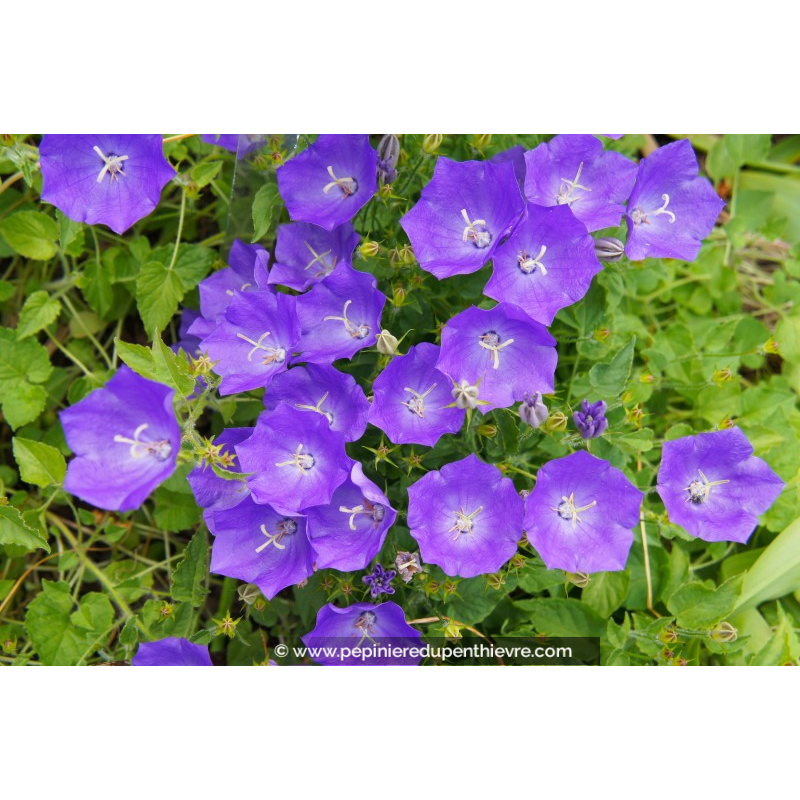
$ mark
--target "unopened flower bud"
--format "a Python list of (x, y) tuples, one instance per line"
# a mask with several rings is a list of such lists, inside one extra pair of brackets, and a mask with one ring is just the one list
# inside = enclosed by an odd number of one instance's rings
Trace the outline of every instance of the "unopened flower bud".
[(650, 373), (642, 373), (640, 376), (639, 381), (644, 384), (651, 384), (655, 382), (655, 376)]
[(567, 581), (573, 584), (579, 588), (584, 588), (589, 585), (591, 578), (589, 574), (581, 572), (567, 572), (565, 575)]
[(631, 402), (634, 398), (634, 394), (631, 390), (627, 390), (620, 395), (620, 399), (623, 404), (627, 404)]
[(597, 438), (602, 435), (608, 426), (608, 422), (605, 416), (607, 405), (604, 401), (600, 401), (590, 404), (585, 398), (581, 405), (581, 411), (574, 412), (573, 417), (575, 423), (583, 439)]
[(362, 256), (366, 258), (374, 257), (378, 255), (380, 251), (380, 247), (377, 242), (367, 239), (359, 246), (359, 251)]
[(424, 136), (422, 147), (423, 152), (429, 155), (433, 154), (438, 150), (442, 143), (444, 138), (442, 134), (429, 134)]
[(461, 630), (462, 626), (455, 622), (451, 620), (444, 628), (444, 634), (445, 638), (450, 639), (458, 639), (462, 637)]
[(632, 408), (626, 411), (627, 421), (637, 427), (641, 425), (644, 415), (643, 409), (639, 403)]
[(475, 147), (481, 150), (485, 149), (491, 142), (492, 138), (492, 134), (475, 134), (473, 142), (474, 140)]
[(463, 380), (453, 388), (450, 395), (454, 398), (456, 407), (464, 409), (473, 409), (477, 407), (478, 403), (478, 396), (479, 392), (478, 387), (470, 384), (465, 380)]
[(611, 333), (610, 329), (604, 326), (596, 329), (593, 334), (596, 341), (601, 342), (606, 341), (610, 337)]
[(773, 338), (771, 336), (763, 346), (764, 352), (770, 354), (778, 354), (780, 351), (780, 347), (778, 342)]
[(237, 592), (240, 599), (243, 602), (248, 605), (253, 605), (257, 599), (261, 596), (261, 591), (257, 585), (250, 583), (239, 585)]
[(485, 438), (494, 438), (496, 435), (498, 430), (496, 426), (492, 424), (487, 423), (483, 423), (477, 427), (477, 431), (479, 435)]
[(398, 339), (387, 330), (383, 328), (376, 338), (376, 348), (380, 354), (392, 356), (397, 352), (398, 343)]
[(568, 421), (566, 415), (562, 412), (559, 411), (549, 416), (543, 427), (545, 431), (550, 432), (564, 431), (566, 429)]
[(526, 393), (523, 400), (518, 409), (518, 413), (521, 419), (527, 424), (533, 428), (539, 428), (548, 418), (549, 412), (543, 401), (541, 392), (537, 392), (532, 395)]
[(400, 156), (400, 143), (398, 137), (393, 134), (387, 134), (382, 137), (379, 143), (377, 151), (378, 157), (377, 167), (378, 171), (378, 176), (383, 184), (390, 184), (396, 179), (397, 175), (396, 167)]
[(725, 417), (718, 425), (718, 429), (722, 430), (727, 429), (734, 427), (736, 423), (735, 419), (729, 417)]
[(712, 378), (713, 382), (719, 385), (731, 381), (732, 377), (732, 373), (730, 369), (726, 368), (721, 369), (715, 369)]
[(710, 637), (714, 640), (723, 643), (732, 643), (736, 641), (738, 637), (738, 630), (727, 621), (723, 621), (710, 630)]
[(407, 295), (406, 289), (402, 286), (396, 286), (393, 290), (392, 302), (394, 306), (399, 307), (404, 306)]
[(624, 253), (625, 244), (618, 239), (611, 237), (600, 237), (595, 240), (595, 253), (598, 259), (607, 263), (613, 263), (620, 260)]

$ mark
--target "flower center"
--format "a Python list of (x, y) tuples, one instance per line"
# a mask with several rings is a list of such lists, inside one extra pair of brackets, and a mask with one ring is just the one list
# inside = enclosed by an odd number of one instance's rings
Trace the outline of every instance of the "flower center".
[(576, 528), (577, 523), (581, 521), (579, 513), (592, 508), (596, 505), (596, 500), (584, 506), (580, 507), (575, 507), (574, 493), (571, 493), (569, 497), (562, 496), (562, 502), (556, 507), (551, 507), (551, 509), (557, 511), (558, 515), (563, 519), (571, 522), (573, 530)]
[(499, 351), (513, 343), (514, 339), (508, 339), (500, 345), (500, 336), (496, 331), (491, 330), (482, 334), (479, 338), (479, 346), (492, 352), (493, 369), (498, 369), (500, 364), (499, 357)]
[(165, 461), (170, 457), (172, 450), (172, 446), (169, 440), (166, 439), (152, 442), (144, 441), (140, 438), (142, 434), (149, 426), (146, 422), (136, 428), (132, 439), (118, 434), (114, 436), (114, 442), (129, 444), (131, 457), (136, 458), (141, 458), (147, 456), (152, 456), (161, 462)]
[(267, 331), (261, 335), (257, 341), (253, 340), (241, 333), (237, 332), (236, 336), (253, 346), (248, 355), (247, 360), (252, 362), (252, 357), (259, 349), (266, 353), (262, 360), (262, 365), (280, 364), (284, 363), (286, 356), (286, 350), (280, 347), (268, 347), (263, 344), (264, 339), (271, 334)]
[(547, 270), (541, 260), (547, 249), (545, 245), (542, 245), (538, 254), (534, 257), (530, 256), (526, 251), (519, 251), (517, 255), (518, 263), (520, 271), (527, 275), (534, 273), (538, 267), (542, 275), (547, 275)]
[(304, 240), (304, 243), (314, 258), (305, 266), (304, 270), (310, 269), (313, 265), (318, 263), (321, 267), (314, 275), (314, 277), (320, 277), (329, 275), (335, 267), (337, 262), (337, 256), (333, 257), (330, 264), (324, 259), (332, 253), (330, 249), (322, 253), (318, 254), (308, 242)]
[(448, 533), (456, 532), (452, 539), (457, 540), (462, 533), (472, 533), (473, 520), (483, 509), (482, 505), (475, 510), (470, 515), (466, 514), (462, 506), (458, 512), (453, 512), (455, 517), (455, 523), (448, 531)]
[(381, 505), (377, 503), (372, 503), (365, 498), (362, 498), (362, 504), (349, 508), (345, 506), (340, 506), (339, 511), (349, 515), (349, 529), (356, 530), (355, 519), (357, 515), (366, 515), (374, 521), (376, 529), (384, 518), (385, 514), (385, 508)]
[(112, 153), (105, 155), (99, 147), (95, 145), (93, 149), (100, 157), (103, 162), (103, 166), (96, 179), (98, 184), (102, 182), (107, 173), (111, 183), (119, 179), (119, 175), (126, 177), (122, 167), (124, 161), (128, 160), (128, 155), (123, 155), (119, 156)]
[[(670, 199), (668, 194), (662, 194), (662, 199), (663, 203), (661, 207), (652, 213), (651, 216), (668, 215), (670, 224), (675, 223), (676, 219), (675, 214), (667, 209)], [(641, 207), (636, 207), (631, 213), (631, 218), (636, 226), (643, 224), (651, 224), (647, 214), (643, 211)]]
[(313, 468), (315, 464), (315, 460), (312, 454), (305, 453), (301, 453), (304, 444), (299, 444), (293, 458), (285, 461), (276, 463), (276, 467), (281, 467), (295, 465), (302, 474), (304, 474)]
[(271, 535), (264, 523), (260, 527), (261, 533), (266, 537), (266, 541), (256, 548), (256, 553), (260, 553), (271, 544), (278, 550), (284, 550), (286, 545), (280, 543), (284, 536), (289, 536), (295, 533), (297, 529), (297, 525), (295, 521), (284, 517), (276, 526), (276, 532)]
[(725, 484), (730, 480), (725, 480), (709, 481), (703, 472), (697, 469), (701, 480), (696, 479), (690, 482), (689, 486), (684, 489), (690, 493), (686, 501), (696, 504), (700, 504), (708, 501), (712, 487)]
[(373, 641), (372, 636), (375, 632), (375, 627), (377, 620), (377, 616), (374, 612), (368, 611), (363, 611), (354, 622), (354, 626), (362, 635), (357, 647), (366, 639)]
[(561, 183), (556, 200), (557, 205), (563, 205), (565, 204), (570, 206), (575, 202), (581, 198), (573, 195), (578, 190), (588, 192), (592, 190), (588, 187), (579, 183), (580, 176), (585, 162), (580, 162), (575, 178), (571, 181), (561, 177)]
[(347, 310), (353, 300), (347, 300), (344, 305), (343, 314), (341, 317), (331, 316), (325, 316), (322, 321), (341, 321), (345, 328), (352, 338), (363, 339), (369, 336), (370, 326), (365, 324), (354, 325), (347, 315)]
[(326, 195), (333, 187), (338, 187), (341, 191), (344, 197), (348, 197), (354, 194), (358, 191), (358, 183), (356, 179), (348, 176), (339, 178), (336, 177), (332, 166), (328, 166), (327, 171), (333, 181), (324, 186), (323, 191)]
[(424, 400), (433, 390), (438, 384), (434, 383), (423, 393), (421, 394), (407, 387), (403, 390), (413, 396), (407, 401), (400, 403), (408, 408), (410, 412), (415, 414), (420, 418), (424, 418), (425, 405)]
[(481, 219), (471, 221), (466, 209), (461, 209), (461, 215), (466, 225), (463, 231), (463, 241), (472, 243), (477, 249), (484, 249), (490, 245), (492, 241), (492, 234), (486, 228), (486, 221)]
[(322, 410), (321, 406), (327, 398), (330, 392), (326, 392), (318, 402), (316, 405), (300, 404), (295, 404), (296, 407), (300, 409), (309, 410), (320, 414), (326, 417), (330, 425), (332, 425), (334, 420), (333, 414), (331, 412)]

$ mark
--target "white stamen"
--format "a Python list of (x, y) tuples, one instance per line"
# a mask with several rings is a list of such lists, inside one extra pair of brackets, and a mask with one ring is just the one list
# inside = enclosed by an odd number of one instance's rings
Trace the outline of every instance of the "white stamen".
[(271, 544), (275, 546), (276, 549), (280, 550), (284, 550), (286, 546), (280, 543), (280, 541), (286, 532), (282, 530), (275, 534), (270, 534), (264, 523), (260, 527), (261, 532), (268, 539), (263, 544), (256, 548), (255, 552), (260, 553)]
[(582, 185), (578, 183), (585, 162), (581, 162), (574, 180), (571, 181), (561, 177), (562, 182), (557, 195), (556, 201), (558, 205), (570, 205), (579, 199), (579, 197), (573, 197), (573, 192), (579, 189), (590, 193), (591, 189), (587, 186)]
[(698, 472), (702, 480), (700, 481), (696, 480), (692, 481), (688, 487), (684, 487), (684, 490), (690, 492), (687, 501), (695, 503), (707, 502), (710, 495), (710, 491), (713, 486), (722, 485), (731, 481), (725, 480), (709, 481), (703, 472), (698, 469)]
[(653, 212), (653, 216), (657, 216), (661, 214), (665, 214), (669, 216), (670, 220), (670, 223), (674, 223), (676, 220), (674, 213), (666, 209), (669, 203), (669, 194), (662, 194), (663, 204), (657, 211)]
[(262, 364), (267, 365), (284, 362), (286, 355), (285, 349), (278, 347), (268, 347), (262, 344), (263, 340), (270, 335), (269, 330), (261, 335), (257, 342), (237, 331), (237, 337), (240, 338), (253, 346), (248, 355), (247, 360), (251, 361), (254, 354), (259, 350), (265, 351), (268, 355), (263, 358)]
[(121, 443), (130, 444), (130, 455), (134, 458), (141, 458), (148, 455), (155, 456), (158, 460), (163, 461), (169, 457), (172, 451), (171, 443), (167, 439), (153, 442), (142, 441), (140, 437), (145, 430), (150, 426), (144, 422), (135, 429), (133, 438), (126, 437), (118, 434), (114, 436), (114, 442)]
[(575, 507), (574, 493), (571, 493), (569, 497), (562, 496), (562, 503), (557, 507), (551, 507), (551, 510), (555, 510), (562, 519), (571, 521), (573, 530), (575, 530), (578, 522), (581, 522), (579, 513), (593, 508), (598, 502), (594, 501), (582, 507)]
[(421, 394), (410, 388), (406, 387), (405, 386), (404, 391), (409, 393), (414, 396), (409, 400), (401, 403), (403, 405), (407, 407), (420, 418), (424, 418), (424, 413), (425, 409), (424, 400), (433, 390), (438, 384), (434, 383), (423, 393)]
[(122, 165), (124, 161), (128, 160), (128, 155), (118, 156), (112, 154), (108, 156), (104, 155), (101, 149), (96, 145), (92, 148), (100, 157), (103, 161), (104, 165), (98, 175), (97, 179), (97, 183), (101, 183), (107, 172), (110, 177), (110, 181), (118, 180), (118, 175), (126, 176), (122, 169)]
[(322, 410), (322, 405), (329, 395), (329, 391), (325, 393), (316, 405), (298, 404), (294, 404), (297, 408), (316, 412), (326, 417), (331, 425), (333, 421), (333, 415), (328, 412)]
[(299, 444), (293, 458), (285, 461), (276, 463), (277, 468), (292, 465), (297, 466), (301, 473), (304, 474), (314, 466), (315, 460), (312, 455), (300, 453), (303, 447), (303, 444)]
[(344, 305), (343, 316), (339, 317), (335, 316), (325, 316), (322, 321), (341, 321), (352, 338), (363, 339), (369, 334), (370, 326), (363, 324), (356, 326), (348, 319), (347, 310), (353, 300), (347, 300)]
[(455, 531), (455, 535), (451, 538), (456, 541), (462, 533), (472, 533), (473, 520), (483, 509), (482, 505), (471, 514), (467, 515), (464, 511), (463, 507), (458, 511), (454, 513), (456, 520), (455, 524), (448, 531), (449, 534)]
[[(499, 351), (513, 343), (514, 339), (508, 339), (502, 344), (497, 344), (496, 342), (500, 340), (496, 333), (485, 333), (480, 338), (479, 345), (484, 348), (492, 352), (493, 369), (498, 369), (500, 365), (499, 358)], [(495, 343), (489, 343), (494, 341)]]
[[(470, 242), (476, 247), (480, 249), (488, 247), (492, 240), (492, 234), (486, 230), (486, 220), (478, 219), (471, 221), (466, 209), (461, 209), (461, 215), (466, 225), (462, 236), (463, 242)], [(478, 230), (479, 225), (484, 230)]]
[(303, 270), (309, 270), (315, 263), (319, 263), (324, 268), (315, 274), (315, 278), (321, 275), (328, 275), (335, 268), (337, 259), (334, 256), (332, 264), (328, 265), (323, 260), (325, 257), (331, 254), (332, 250), (328, 250), (320, 254), (316, 253), (313, 247), (306, 241), (303, 242), (314, 257)]
[(520, 270), (526, 274), (531, 274), (538, 268), (543, 276), (547, 275), (547, 270), (541, 259), (546, 252), (547, 248), (545, 245), (542, 245), (538, 255), (534, 258), (530, 256), (524, 251), (519, 252), (517, 256)]
[(323, 192), (327, 194), (330, 189), (334, 187), (339, 187), (345, 197), (352, 196), (358, 189), (358, 183), (355, 178), (347, 176), (341, 178), (337, 178), (333, 170), (333, 166), (327, 166), (327, 172), (333, 180), (323, 187)]

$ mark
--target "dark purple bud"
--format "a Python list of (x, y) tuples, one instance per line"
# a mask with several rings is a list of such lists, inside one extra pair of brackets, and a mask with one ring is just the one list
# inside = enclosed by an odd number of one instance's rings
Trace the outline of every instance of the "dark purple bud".
[(400, 143), (398, 137), (393, 134), (387, 134), (382, 137), (378, 146), (378, 176), (384, 185), (390, 184), (396, 179), (397, 175), (396, 167), (400, 156)]
[(381, 593), (389, 595), (394, 594), (395, 589), (390, 585), (396, 574), (396, 570), (386, 570), (379, 564), (377, 564), (370, 575), (362, 577), (362, 582), (366, 584), (370, 587), (370, 594), (372, 598), (377, 598)]
[(608, 421), (604, 415), (607, 408), (605, 401), (599, 401), (593, 404), (584, 399), (581, 405), (581, 411), (573, 414), (574, 421), (584, 439), (596, 438), (602, 435), (608, 426)]

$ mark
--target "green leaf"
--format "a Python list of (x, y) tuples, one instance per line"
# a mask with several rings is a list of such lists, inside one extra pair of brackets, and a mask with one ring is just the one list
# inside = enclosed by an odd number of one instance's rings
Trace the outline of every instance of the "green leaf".
[(85, 264), (83, 275), (79, 284), (82, 292), (86, 300), (95, 312), (101, 317), (105, 317), (112, 308), (114, 298), (111, 277), (107, 268), (93, 260)]
[(0, 302), (4, 302), (10, 298), (14, 293), (15, 289), (14, 284), (8, 281), (4, 280), (0, 280)]
[(71, 622), (78, 627), (93, 632), (98, 635), (105, 633), (112, 627), (115, 615), (114, 609), (106, 595), (96, 592), (90, 592), (81, 598), (79, 609), (70, 615)]
[(252, 242), (256, 242), (269, 232), (275, 213), (280, 207), (280, 198), (277, 183), (270, 182), (263, 185), (257, 192), (253, 201), (252, 212), (254, 228), (254, 234)]
[(156, 523), (160, 528), (170, 532), (178, 532), (192, 529), (200, 521), (201, 512), (191, 493), (170, 491), (162, 486), (156, 492), (154, 496), (155, 504), (154, 514)]
[(171, 593), (174, 600), (190, 602), (192, 606), (197, 607), (201, 604), (208, 591), (204, 585), (208, 572), (209, 549), (204, 531), (200, 530), (195, 534), (187, 547), (183, 557), (172, 574), (171, 587)]
[(137, 305), (148, 335), (153, 339), (157, 330), (163, 330), (177, 310), (184, 295), (184, 289), (181, 279), (175, 270), (170, 271), (162, 262), (150, 261), (142, 266), (136, 282)]
[(752, 608), (764, 602), (782, 597), (800, 589), (800, 518), (793, 522), (769, 544), (761, 555), (745, 574), (742, 590), (736, 606), (737, 612)]
[(213, 161), (197, 164), (191, 171), (191, 177), (193, 182), (198, 188), (202, 188), (211, 182), (217, 175), (220, 171), (223, 165), (222, 161)]
[(38, 332), (54, 322), (58, 317), (61, 311), (61, 303), (57, 300), (52, 298), (44, 291), (36, 291), (28, 297), (21, 311), (17, 331), (17, 339), (22, 340)]
[(0, 222), (0, 233), (14, 251), (27, 258), (38, 260), (47, 260), (53, 257), (57, 253), (56, 244), (59, 234), (55, 221), (45, 214), (37, 211), (19, 211)]
[(215, 252), (210, 248), (198, 245), (181, 245), (174, 266), (183, 287), (184, 291), (189, 291), (208, 275), (215, 260)]
[(56, 213), (59, 229), (59, 238), (62, 250), (66, 251), (71, 255), (79, 256), (83, 245), (83, 223), (68, 219), (59, 209)]
[(750, 662), (751, 665), (764, 666), (782, 665), (789, 664), (795, 665), (800, 657), (800, 640), (795, 633), (791, 618), (778, 606), (779, 621), (772, 635), (763, 647), (758, 651)]
[(118, 355), (130, 368), (143, 377), (169, 385), (183, 396), (187, 396), (195, 390), (195, 379), (191, 374), (188, 363), (185, 357), (181, 357), (164, 344), (155, 330), (152, 349), (115, 339), (115, 347)]
[(586, 637), (600, 637), (606, 629), (606, 621), (592, 608), (576, 599), (568, 598), (535, 598), (514, 602), (516, 607), (530, 614), (531, 621), (536, 630), (541, 633), (553, 636)]
[(486, 581), (482, 576), (459, 581), (457, 589), (458, 596), (454, 595), (449, 598), (445, 606), (445, 614), (467, 625), (475, 625), (487, 617), (494, 609), (498, 601), (498, 596), (495, 591), (487, 590)]
[(716, 142), (709, 152), (706, 166), (708, 172), (716, 181), (724, 177), (732, 178), (743, 164), (761, 161), (767, 158), (769, 151), (771, 138), (769, 134), (726, 134)]
[(38, 531), (29, 527), (25, 522), (17, 509), (7, 505), (0, 505), (0, 545), (11, 545), (24, 548), (29, 552), (39, 548), (43, 549), (50, 554), (50, 546)]
[(16, 428), (33, 421), (45, 409), (46, 393), (43, 387), (31, 385), (43, 383), (50, 378), (53, 369), (46, 349), (36, 340), (30, 338), (18, 343), (15, 331), (5, 328), (0, 328), (0, 400), (5, 418), (11, 427)]
[(592, 575), (589, 583), (582, 593), (582, 601), (594, 609), (601, 616), (607, 618), (622, 605), (627, 595), (630, 582), (630, 575), (624, 571), (618, 572), (603, 572)]
[(26, 482), (42, 487), (53, 485), (60, 486), (63, 482), (66, 470), (66, 463), (64, 457), (56, 448), (44, 443), (15, 436), (12, 441), (14, 458), (19, 466), (21, 479)]
[(709, 629), (732, 613), (741, 590), (741, 576), (736, 576), (717, 587), (711, 588), (700, 582), (691, 582), (682, 586), (670, 596), (666, 603), (668, 609), (676, 618), (679, 626), (694, 630)]
[(71, 619), (74, 604), (69, 585), (65, 582), (54, 583), (43, 579), (41, 593), (29, 604), (25, 619), (25, 627), (42, 663), (48, 665), (70, 666), (78, 663), (91, 643), (93, 638), (90, 634), (74, 625)]
[(602, 363), (596, 364), (589, 370), (589, 377), (592, 387), (603, 397), (615, 397), (622, 393), (630, 375), (636, 339), (634, 335), (615, 355), (609, 363)]

